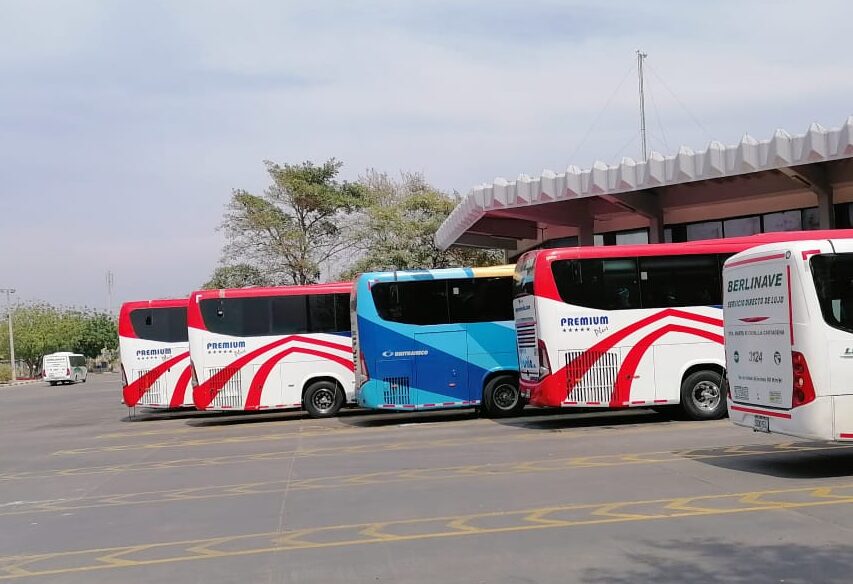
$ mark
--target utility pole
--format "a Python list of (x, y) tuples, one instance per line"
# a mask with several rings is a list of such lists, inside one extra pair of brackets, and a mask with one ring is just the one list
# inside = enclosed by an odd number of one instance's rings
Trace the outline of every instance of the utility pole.
[(638, 49), (636, 50), (638, 67), (639, 97), (640, 113), (640, 127), (642, 154), (643, 161), (648, 161), (646, 134), (646, 127), (644, 103), (644, 82), (643, 63), (647, 55), (647, 54)]
[(7, 288), (3, 289), (0, 289), (0, 293), (6, 293), (9, 338), (11, 371), (11, 377), (12, 381), (16, 381), (17, 377), (14, 349), (13, 322), (12, 317), (12, 308), (10, 295), (16, 293), (16, 289)]
[(106, 273), (107, 300), (107, 314), (112, 315), (112, 298), (114, 283), (114, 273), (109, 269)]

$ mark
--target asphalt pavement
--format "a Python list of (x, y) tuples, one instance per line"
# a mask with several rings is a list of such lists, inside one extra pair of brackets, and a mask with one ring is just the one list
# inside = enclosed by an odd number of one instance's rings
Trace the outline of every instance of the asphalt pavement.
[(820, 583), (853, 581), (853, 447), (749, 433), (724, 421), (677, 422), (651, 411), (571, 413), (529, 409), (517, 419), (485, 420), (471, 410), (402, 414), (349, 411), (334, 419), (313, 420), (298, 412), (251, 414), (129, 411), (121, 405), (119, 377), (104, 373), (75, 386), (26, 385), (0, 393), (0, 581), (107, 583), (119, 582), (290, 583), (374, 582), (410, 583), (635, 582)]

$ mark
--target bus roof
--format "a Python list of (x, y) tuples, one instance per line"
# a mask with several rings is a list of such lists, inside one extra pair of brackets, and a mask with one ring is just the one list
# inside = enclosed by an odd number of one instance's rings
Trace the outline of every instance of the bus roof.
[(211, 289), (194, 291), (189, 297), (197, 300), (215, 298), (242, 298), (276, 296), (323, 294), (349, 293), (352, 288), (352, 282), (334, 282), (330, 283), (295, 286), (253, 287), (225, 289)]
[(358, 277), (376, 281), (397, 281), (430, 280), (461, 278), (511, 277), (514, 272), (515, 264), (468, 268), (444, 268), (434, 269), (370, 272), (363, 273)]
[(755, 246), (771, 243), (804, 240), (853, 238), (853, 229), (798, 231), (763, 233), (747, 236), (718, 239), (700, 240), (688, 242), (672, 243), (560, 248), (537, 250), (529, 253), (537, 254), (547, 261), (563, 259), (588, 259), (633, 256), (641, 257), (648, 256), (686, 255), (716, 253), (736, 253)]

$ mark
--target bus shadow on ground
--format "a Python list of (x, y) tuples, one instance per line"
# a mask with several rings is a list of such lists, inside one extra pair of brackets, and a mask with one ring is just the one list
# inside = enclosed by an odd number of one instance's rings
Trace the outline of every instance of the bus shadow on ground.
[[(254, 411), (232, 412), (220, 412), (225, 415), (216, 417), (212, 415), (199, 417), (187, 421), (187, 425), (198, 427), (220, 426), (289, 421), (300, 421), (313, 420), (305, 410), (281, 410), (279, 411), (268, 411), (258, 412)], [(363, 416), (375, 412), (354, 408), (347, 408), (340, 411), (336, 416), (329, 418), (319, 418), (313, 421), (344, 419), (354, 416)]]
[(552, 410), (547, 409), (526, 408), (521, 416), (494, 419), (494, 421), (503, 425), (532, 430), (559, 431), (568, 429), (590, 427), (606, 428), (628, 425), (669, 422), (673, 421), (672, 416), (647, 409), (635, 408), (627, 410), (572, 410), (570, 414), (566, 410), (556, 409)]
[(476, 409), (467, 408), (464, 409), (435, 410), (414, 412), (398, 411), (362, 410), (363, 415), (359, 417), (355, 416), (339, 420), (343, 424), (355, 427), (375, 427), (414, 424), (448, 423), (475, 420), (481, 416)]
[[(654, 582), (658, 584), (682, 584), (686, 582), (700, 582), (704, 584), (716, 584), (780, 582), (801, 583), (811, 582), (832, 583), (850, 583), (850, 571), (853, 564), (853, 547), (848, 545), (810, 544), (801, 538), (794, 544), (789, 542), (766, 544), (710, 538), (679, 539), (666, 541), (638, 540), (631, 541), (631, 551), (610, 556), (600, 567), (588, 568), (581, 573), (578, 581), (590, 584), (635, 584), (639, 582)], [(746, 527), (740, 537), (749, 536), (752, 529), (759, 538), (766, 537), (760, 525)], [(788, 534), (784, 524), (777, 524), (782, 529)]]
[(789, 442), (782, 444), (765, 444), (682, 451), (680, 455), (717, 468), (787, 479), (815, 479), (853, 476), (853, 444), (840, 444), (824, 442)]

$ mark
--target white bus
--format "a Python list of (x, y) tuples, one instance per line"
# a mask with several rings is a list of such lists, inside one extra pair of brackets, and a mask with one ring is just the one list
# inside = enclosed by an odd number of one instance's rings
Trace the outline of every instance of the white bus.
[(812, 238), (821, 232), (790, 232), (684, 243), (551, 249), (534, 251), (521, 256), (516, 267), (514, 310), (519, 357), (521, 393), (534, 406), (599, 408), (678, 407), (691, 419), (715, 419), (726, 415), (726, 401), (722, 391), (724, 364), (721, 274), (723, 262), (731, 255), (763, 243), (785, 239)]
[(349, 311), (351, 283), (334, 283), (321, 285), (196, 291), (192, 294), (188, 308), (189, 341), (194, 384), (193, 401), (198, 410), (266, 410), (303, 408), (313, 417), (333, 416), (346, 403), (354, 402), (354, 370)]
[(762, 432), (771, 432), (809, 439), (838, 441), (853, 440), (853, 327), (853, 238), (853, 230), (831, 232), (829, 238), (763, 245), (738, 254), (727, 261), (724, 268), (724, 309), (728, 407), (732, 423)]
[(164, 299), (127, 302), (120, 308), (118, 334), (123, 388), (122, 401), (129, 409), (138, 406), (156, 409), (168, 409), (192, 406), (191, 394), (188, 390), (190, 382), (189, 351), (186, 318), (187, 299)]
[(79, 382), (85, 383), (87, 379), (87, 373), (86, 360), (83, 355), (70, 352), (59, 352), (43, 356), (43, 379), (53, 386), (60, 384), (71, 384)]

